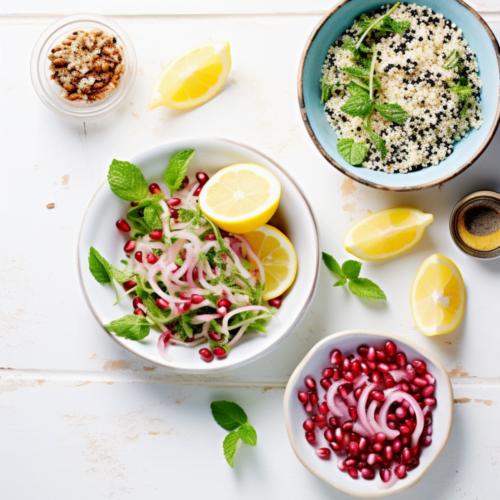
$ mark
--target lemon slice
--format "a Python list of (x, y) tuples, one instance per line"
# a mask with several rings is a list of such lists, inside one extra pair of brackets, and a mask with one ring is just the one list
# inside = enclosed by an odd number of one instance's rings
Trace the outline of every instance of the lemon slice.
[(222, 229), (237, 234), (248, 233), (267, 223), (276, 211), (279, 203), (281, 192), (281, 185), (277, 178), (268, 170), (260, 165), (249, 163), (241, 163), (226, 167), (218, 171), (204, 186), (199, 197), (199, 202), (202, 212)]
[(149, 109), (163, 106), (180, 109), (194, 107), (207, 101), (220, 91), (228, 76), (231, 68), (231, 59), (229, 43), (227, 41), (221, 42), (210, 41), (193, 47), (182, 54), (174, 60), (165, 68), (156, 81), (148, 105)]
[[(265, 225), (245, 235), (253, 251), (257, 256), (263, 265), (265, 276), (265, 293), (263, 297), (266, 300), (278, 297), (288, 289), (292, 284), (295, 278), (297, 270), (297, 258), (292, 244), (288, 238), (279, 230), (269, 225)], [(252, 269), (258, 269), (254, 262), (251, 259)]]
[(465, 305), (465, 288), (460, 271), (450, 259), (435, 253), (424, 261), (417, 272), (412, 285), (411, 294), (411, 308), (414, 321), (419, 330), (426, 335), (430, 336), (448, 333), (458, 326), (462, 318)]
[(349, 229), (344, 238), (344, 246), (347, 251), (361, 259), (373, 261), (387, 259), (406, 251), (419, 242), (423, 235), (426, 227), (433, 221), (433, 215), (423, 213), (420, 209), (408, 207), (397, 207), (382, 210), (374, 213), (360, 220)]

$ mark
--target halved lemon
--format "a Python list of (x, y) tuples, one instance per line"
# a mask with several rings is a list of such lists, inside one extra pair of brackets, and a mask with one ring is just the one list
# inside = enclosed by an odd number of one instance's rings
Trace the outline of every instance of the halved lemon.
[(434, 254), (425, 260), (418, 270), (413, 282), (411, 292), (411, 308), (414, 321), (419, 330), (426, 335), (430, 336), (448, 333), (458, 326), (462, 318), (465, 306), (465, 288), (461, 274), (458, 268), (450, 259), (438, 254)]
[(281, 192), (281, 185), (277, 178), (267, 169), (259, 165), (251, 163), (241, 163), (226, 167), (218, 171), (204, 186), (199, 197), (199, 202), (202, 212), (222, 229), (238, 234), (248, 233), (267, 223), (276, 211), (279, 203)]
[(424, 213), (420, 209), (409, 207), (395, 207), (376, 212), (360, 220), (349, 229), (344, 238), (344, 246), (347, 251), (361, 259), (373, 261), (387, 259), (404, 252), (419, 242), (423, 235), (426, 227), (433, 221), (433, 215)]
[(169, 64), (163, 71), (155, 82), (150, 100), (148, 104), (149, 109), (163, 106), (180, 109), (193, 107), (205, 102), (217, 94), (224, 84), (229, 74), (231, 67), (230, 47), (228, 41), (220, 42), (210, 41), (193, 47), (183, 53)]
[[(292, 284), (295, 278), (297, 270), (297, 258), (292, 244), (288, 238), (279, 230), (269, 225), (265, 225), (245, 235), (253, 251), (257, 256), (263, 265), (265, 276), (265, 293), (263, 297), (266, 300), (278, 297), (288, 289)], [(252, 269), (257, 269), (255, 263), (250, 259), (252, 265)]]

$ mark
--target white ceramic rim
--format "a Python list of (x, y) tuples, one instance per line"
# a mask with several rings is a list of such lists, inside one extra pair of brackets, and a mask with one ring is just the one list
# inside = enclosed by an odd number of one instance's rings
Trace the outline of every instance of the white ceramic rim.
[(177, 138), (142, 152), (134, 156), (139, 156), (153, 150), (182, 141), (207, 140), (213, 140), (235, 145), (248, 150), (261, 156), (274, 165), (294, 186), (306, 205), (314, 225), (315, 233), (314, 245), (316, 258), (314, 276), (314, 284), (296, 318), (288, 330), (279, 337), (264, 350), (240, 362), (227, 367), (222, 366), (218, 367), (205, 364), (201, 369), (184, 369), (161, 363), (148, 356), (141, 355), (131, 349), (128, 344), (118, 337), (104, 328), (103, 322), (93, 307), (84, 282), (81, 264), (80, 243), (84, 223), (93, 201), (101, 189), (107, 182), (106, 178), (102, 181), (90, 199), (81, 222), (77, 243), (77, 254), (76, 252), (79, 281), (88, 306), (106, 334), (127, 351), (149, 363), (175, 373), (198, 374), (214, 373), (232, 370), (245, 365), (268, 354), (282, 344), (285, 340), (296, 328), (304, 317), (311, 304), (317, 290), (319, 278), (320, 253), (319, 242), (319, 231), (314, 213), (305, 195), (292, 176), (274, 160), (257, 149), (240, 142), (214, 136), (200, 136), (196, 137), (189, 136)]
[[(121, 104), (133, 88), (136, 79), (137, 65), (137, 59), (134, 46), (129, 36), (121, 26), (111, 19), (100, 15), (89, 13), (79, 13), (63, 17), (50, 25), (40, 35), (33, 49), (30, 65), (31, 79), (34, 89), (41, 101), (52, 111), (66, 118), (83, 121), (97, 119), (107, 114)], [(51, 39), (55, 33), (75, 31), (69, 26), (79, 24), (84, 28), (95, 25), (115, 35), (121, 43), (123, 49), (125, 70), (117, 89), (104, 99), (91, 103), (76, 104), (66, 100), (51, 90), (51, 86), (56, 84), (45, 80), (49, 72), (47, 55), (52, 45)]]
[[(329, 335), (313, 346), (296, 368), (292, 374), (286, 386), (284, 397), (284, 409), (285, 425), (290, 443), (295, 454), (302, 464), (314, 475), (329, 485), (346, 493), (361, 498), (381, 498), (400, 493), (416, 484), (426, 473), (446, 446), (450, 435), (453, 418), (453, 391), (450, 379), (448, 374), (444, 367), (437, 357), (432, 354), (413, 342), (397, 335), (363, 330), (346, 330)], [(317, 350), (326, 344), (334, 341), (343, 337), (355, 336), (358, 335), (366, 335), (386, 339), (390, 339), (400, 343), (408, 345), (422, 354), (423, 357), (432, 361), (443, 376), (447, 383), (446, 387), (450, 403), (450, 410), (446, 424), (447, 432), (446, 438), (439, 447), (434, 450), (434, 454), (425, 468), (414, 469), (419, 472), (414, 477), (410, 477), (403, 487), (395, 490), (375, 491), (374, 489), (374, 494), (366, 494), (355, 491), (333, 483), (330, 479), (323, 476), (313, 468), (309, 466), (308, 462), (303, 458), (295, 444), (295, 440), (289, 415), (289, 410), (291, 403), (290, 398), (297, 396), (292, 393), (292, 388), (303, 373), (304, 368), (310, 359)]]

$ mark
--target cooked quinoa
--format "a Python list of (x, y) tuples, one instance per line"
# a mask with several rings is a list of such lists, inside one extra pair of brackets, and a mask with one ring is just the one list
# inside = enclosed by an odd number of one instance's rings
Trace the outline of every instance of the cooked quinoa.
[[(352, 51), (342, 47), (347, 43), (358, 41), (363, 28), (355, 24), (350, 28), (330, 47), (322, 70), (323, 76), (322, 82), (331, 86), (331, 94), (325, 104), (327, 119), (336, 131), (339, 139), (352, 139), (356, 142), (365, 142), (369, 149), (362, 164), (365, 168), (393, 173), (398, 172), (405, 173), (419, 170), (439, 163), (453, 152), (454, 143), (466, 136), (472, 128), (478, 129), (482, 124), (480, 97), (482, 84), (478, 73), (479, 69), (476, 57), (463, 37), (462, 30), (438, 13), (424, 6), (403, 3), (389, 16), (396, 21), (407, 21), (411, 24), (404, 34), (390, 33), (376, 40), (374, 70), (381, 85), (375, 95), (378, 103), (397, 103), (410, 115), (402, 125), (391, 122), (377, 113), (370, 115), (373, 132), (385, 139), (387, 153), (384, 159), (371, 140), (365, 126), (366, 120), (360, 116), (352, 116), (341, 110), (351, 96), (347, 86), (354, 77), (341, 69), (358, 65)], [(464, 99), (449, 88), (460, 83), (467, 81), (471, 93)], [(451, 69), (444, 69), (443, 64), (454, 50), (460, 55), (460, 64)], [(393, 6), (387, 5), (367, 15), (374, 18), (380, 17)]]

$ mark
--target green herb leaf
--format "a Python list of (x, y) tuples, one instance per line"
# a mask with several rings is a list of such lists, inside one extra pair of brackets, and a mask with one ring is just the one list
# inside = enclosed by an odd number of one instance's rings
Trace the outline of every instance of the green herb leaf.
[(89, 255), (88, 259), (89, 263), (89, 269), (94, 278), (101, 284), (105, 284), (110, 283), (112, 279), (112, 275), (109, 269), (110, 265), (99, 253), (94, 247), (90, 247)]
[(336, 287), (345, 285), (347, 283), (347, 279), (346, 277), (342, 277), (341, 279), (336, 282), (335, 282), (333, 286)]
[[(461, 110), (460, 111), (460, 117), (462, 120), (465, 116), (469, 107), (470, 103), (471, 102), (467, 99), (468, 100), (463, 101), (463, 105)], [(461, 135), (460, 138), (457, 140), (460, 140), (461, 139)]]
[(234, 459), (236, 452), (237, 444), (240, 438), (239, 432), (230, 432), (226, 437), (223, 442), (223, 449), (225, 458), (228, 464), (234, 469)]
[(191, 321), (189, 314), (182, 314), (180, 317), (180, 325), (185, 335), (185, 336), (190, 338), (193, 337), (193, 329)]
[(138, 205), (130, 209), (127, 213), (127, 218), (140, 233), (147, 234), (154, 229), (162, 229), (160, 215), (164, 213), (159, 202), (163, 199), (163, 195), (154, 195), (145, 199), (138, 201)]
[(411, 116), (398, 104), (375, 104), (375, 109), (385, 118), (395, 123), (402, 125)]
[(380, 28), (377, 24), (376, 30), (379, 31), (381, 36), (386, 36), (386, 34), (390, 32), (402, 35), (406, 32), (411, 25), (410, 21), (397, 21), (388, 16), (384, 18), (383, 22), (380, 26)]
[(358, 48), (353, 40), (349, 40), (343, 44), (342, 49), (348, 50), (352, 53), (355, 58), (357, 63), (363, 68), (370, 68), (370, 58), (364, 55), (372, 53), (372, 50), (364, 45), (363, 44)]
[(361, 164), (364, 160), (368, 151), (369, 151), (369, 147), (364, 143), (360, 142), (359, 144), (352, 139), (340, 139), (337, 144), (337, 149), (342, 158), (352, 165), (357, 165)]
[(361, 298), (372, 300), (386, 300), (386, 296), (384, 292), (380, 288), (380, 287), (370, 280), (365, 278), (357, 278), (349, 281), (348, 285), (351, 292)]
[(170, 191), (173, 197), (174, 192), (178, 190), (182, 183), (182, 182), (186, 175), (189, 163), (190, 163), (194, 156), (195, 151), (191, 149), (177, 152), (171, 159), (169, 164), (164, 174), (164, 180)]
[(449, 55), (445, 60), (443, 64), (443, 68), (446, 69), (452, 69), (458, 65), (459, 65), (461, 61), (461, 57), (458, 51), (455, 48)]
[(324, 252), (322, 252), (322, 258), (325, 264), (329, 270), (340, 277), (344, 277), (344, 274), (341, 267), (335, 259), (331, 255)]
[(196, 218), (197, 214), (196, 211), (187, 209), (178, 209), (179, 220), (182, 222), (189, 222)]
[(328, 77), (329, 72), (326, 72), (323, 76), (321, 82), (321, 99), (320, 101), (322, 104), (326, 102), (330, 99), (332, 90), (333, 89), (333, 85), (327, 83), (326, 81)]
[(373, 106), (373, 102), (368, 95), (359, 93), (358, 94), (350, 98), (341, 108), (342, 111), (352, 116), (359, 116), (363, 118), (367, 117), (371, 113)]
[(351, 280), (358, 278), (362, 265), (362, 263), (358, 261), (352, 260), (348, 260), (343, 263), (342, 267), (342, 271), (347, 278)]
[(105, 328), (110, 332), (114, 332), (117, 336), (124, 337), (131, 340), (141, 340), (148, 336), (151, 325), (145, 317), (133, 315), (127, 315), (119, 319), (111, 321)]
[(353, 97), (360, 96), (368, 96), (369, 98), (369, 90), (365, 88), (354, 82), (350, 82), (347, 86), (348, 91), (349, 89), (350, 95)]
[(473, 89), (469, 86), (464, 86), (459, 84), (448, 88), (459, 97), (460, 101), (464, 101), (468, 99), (469, 96), (473, 93)]
[(108, 180), (110, 187), (114, 194), (120, 198), (130, 202), (135, 201), (139, 201), (147, 197), (149, 192), (147, 181), (139, 168), (128, 162), (114, 159), (110, 166), (108, 174)]
[(233, 402), (221, 400), (222, 401), (215, 401), (211, 403), (211, 408), (213, 416), (216, 421), (220, 426), (229, 431), (232, 431), (236, 429), (241, 425), (247, 423), (248, 419), (246, 414), (240, 406)]
[(151, 230), (147, 232), (150, 232), (155, 229), (163, 230), (163, 226), (162, 222), (160, 218), (164, 211), (159, 202), (154, 202), (144, 207), (144, 213), (143, 217), (145, 223)]
[(351, 75), (352, 76), (363, 79), (369, 79), (370, 75), (368, 70), (364, 68), (360, 67), (353, 66), (351, 67), (347, 67), (341, 68), (341, 70)]
[(246, 423), (241, 426), (238, 431), (239, 437), (244, 444), (251, 446), (256, 446), (257, 442), (257, 434), (254, 428), (250, 424)]

